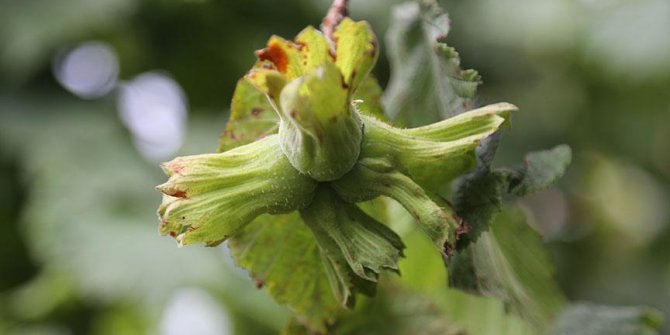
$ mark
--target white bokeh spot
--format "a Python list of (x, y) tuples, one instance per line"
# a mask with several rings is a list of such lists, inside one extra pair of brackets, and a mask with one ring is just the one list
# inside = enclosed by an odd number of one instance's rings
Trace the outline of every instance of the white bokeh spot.
[(138, 151), (151, 161), (161, 161), (169, 158), (181, 147), (185, 133), (187, 112), (187, 104), (184, 93), (179, 84), (166, 74), (155, 72), (147, 72), (138, 76), (128, 83), (124, 83), (119, 86), (118, 106), (120, 118), (132, 134)]
[(160, 335), (229, 335), (233, 334), (232, 322), (228, 312), (210, 295), (206, 292), (202, 290), (194, 288), (183, 288), (176, 291), (172, 296), (163, 313), (160, 325)]
[(56, 57), (53, 66), (54, 75), (60, 84), (69, 91), (79, 97), (85, 99), (94, 99), (105, 95), (115, 88), (118, 80), (119, 70), (119, 66), (116, 54), (112, 48), (106, 43), (95, 41), (89, 41), (76, 46), (68, 51), (63, 52)]

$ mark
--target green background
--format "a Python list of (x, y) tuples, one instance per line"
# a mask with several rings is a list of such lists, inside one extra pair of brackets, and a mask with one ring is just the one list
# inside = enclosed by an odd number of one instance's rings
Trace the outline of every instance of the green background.
[[(0, 334), (100, 334), (169, 333), (169, 320), (179, 313), (178, 306), (190, 306), (218, 329), (233, 329), (235, 334), (272, 334), (282, 327), (288, 314), (253, 285), (243, 270), (235, 268), (225, 248), (177, 248), (172, 239), (158, 236), (155, 210), (161, 198), (153, 188), (165, 179), (155, 160), (144, 156), (135, 148), (132, 134), (118, 117), (117, 90), (97, 99), (83, 100), (62, 87), (53, 75), (59, 57), (80, 43), (94, 40), (106, 43), (117, 54), (121, 80), (126, 83), (146, 71), (164, 71), (180, 85), (189, 104), (184, 146), (174, 155), (214, 152), (224, 126), (234, 84), (254, 62), (253, 50), (262, 48), (270, 34), (291, 38), (306, 25), (318, 25), (329, 4), (325, 1), (103, 0), (0, 0), (0, 253)], [(521, 108), (512, 118), (512, 130), (505, 131), (496, 164), (515, 164), (528, 152), (567, 142), (574, 150), (573, 164), (557, 186), (522, 200), (521, 205), (540, 231), (556, 265), (558, 283), (570, 300), (622, 305), (647, 305), (670, 314), (670, 27), (670, 3), (664, 0), (458, 0), (440, 2), (450, 15), (452, 27), (447, 42), (461, 53), (462, 67), (478, 69), (483, 78), (476, 105), (507, 101)], [(370, 21), (380, 40), (382, 53), (374, 72), (384, 86), (389, 76), (383, 38), (393, 1), (351, 0), (351, 17)]]

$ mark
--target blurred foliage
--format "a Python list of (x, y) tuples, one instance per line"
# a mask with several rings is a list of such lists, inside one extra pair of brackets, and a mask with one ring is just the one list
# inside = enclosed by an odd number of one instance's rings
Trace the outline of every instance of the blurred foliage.
[[(253, 63), (252, 50), (261, 48), (270, 34), (293, 36), (302, 26), (318, 24), (329, 2), (320, 1), (108, 0), (1, 0), (0, 5), (0, 123), (0, 218), (3, 229), (0, 245), (0, 334), (124, 334), (167, 333), (160, 327), (174, 292), (183, 287), (201, 287), (230, 313), (234, 334), (276, 334), (286, 321), (288, 313), (272, 301), (231, 264), (225, 249), (176, 249), (171, 240), (158, 238), (153, 211), (160, 198), (151, 188), (162, 180), (158, 167), (135, 151), (131, 137), (116, 115), (112, 96), (84, 103), (63, 90), (52, 77), (53, 58), (79, 42), (98, 39), (110, 44), (118, 54), (123, 81), (150, 69), (169, 71), (183, 88), (190, 103), (189, 136), (179, 155), (215, 150), (236, 81)], [(495, 163), (514, 164), (527, 152), (566, 142), (574, 149), (573, 165), (558, 186), (518, 202), (529, 224), (536, 227), (551, 252), (559, 285), (569, 300), (587, 300), (601, 304), (650, 306), (670, 315), (670, 213), (667, 206), (670, 189), (670, 38), (670, 4), (664, 0), (581, 0), (577, 1), (485, 0), (442, 1), (451, 18), (449, 45), (458, 49), (464, 68), (476, 68), (483, 79), (475, 105), (504, 100), (512, 102), (520, 108), (513, 121), (514, 132), (506, 132)], [(507, 313), (507, 306), (492, 298), (475, 297), (444, 287), (448, 277), (430, 242), (406, 226), (402, 210), (391, 214), (408, 247), (398, 280), (419, 308), (447, 315), (444, 327), (455, 324), (473, 334), (534, 334), (522, 319)], [(388, 27), (389, 1), (351, 1), (351, 16), (370, 21), (380, 35)], [(612, 312), (596, 310), (576, 314), (641, 321), (641, 327), (656, 327), (656, 317), (634, 309)], [(359, 308), (382, 313), (403, 313), (383, 291), (382, 298), (361, 304)], [(384, 87), (390, 75), (383, 51), (375, 73)], [(569, 310), (559, 317), (557, 334), (572, 332)], [(368, 329), (361, 325), (342, 333), (367, 333)], [(389, 291), (400, 285), (389, 277)], [(662, 332), (670, 332), (667, 321)]]
[(655, 334), (660, 322), (660, 317), (655, 311), (644, 308), (635, 307), (621, 308), (615, 308), (604, 306), (595, 306), (591, 304), (578, 304), (572, 306), (564, 311), (558, 318), (556, 327), (551, 333), (552, 335), (565, 334), (575, 334), (575, 333), (587, 335), (596, 334), (606, 334), (619, 335), (634, 334), (638, 335)]

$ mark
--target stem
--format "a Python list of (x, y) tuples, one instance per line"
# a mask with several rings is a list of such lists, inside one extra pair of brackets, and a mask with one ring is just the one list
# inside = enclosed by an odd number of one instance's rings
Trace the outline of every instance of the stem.
[(335, 28), (348, 14), (348, 0), (334, 0), (327, 14), (323, 19), (321, 27), (324, 34), (331, 42), (334, 42), (333, 35)]

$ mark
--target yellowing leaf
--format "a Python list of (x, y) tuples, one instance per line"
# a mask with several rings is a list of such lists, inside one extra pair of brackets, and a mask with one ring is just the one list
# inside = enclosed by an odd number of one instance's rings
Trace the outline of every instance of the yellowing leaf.
[(285, 76), (279, 72), (273, 69), (259, 68), (254, 68), (244, 77), (260, 91), (267, 95), (271, 102), (278, 103), (278, 99), (281, 92), (287, 82)]
[(331, 46), (322, 33), (311, 26), (309, 26), (302, 31), (296, 36), (295, 40), (299, 47), (300, 54), (302, 61), (303, 72), (308, 72), (322, 65), (327, 61), (334, 61), (333, 57), (331, 53)]
[(295, 79), (303, 74), (302, 62), (299, 50), (301, 46), (277, 36), (272, 36), (267, 43), (266, 48), (257, 51), (256, 55), (258, 59), (258, 63), (255, 67), (262, 67), (264, 62), (268, 62), (273, 65), (275, 69), (286, 76), (288, 81)]
[(334, 33), (334, 37), (336, 45), (336, 64), (342, 73), (346, 84), (350, 86), (354, 92), (361, 82), (368, 74), (374, 65), (378, 55), (376, 36), (367, 22), (363, 21), (356, 22), (346, 17), (337, 27)]

